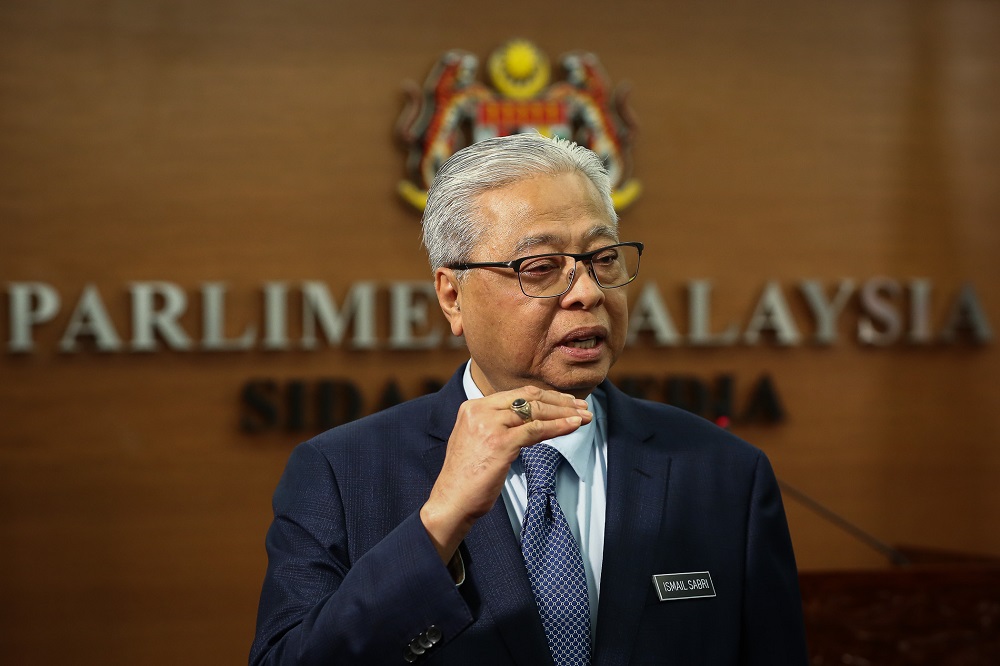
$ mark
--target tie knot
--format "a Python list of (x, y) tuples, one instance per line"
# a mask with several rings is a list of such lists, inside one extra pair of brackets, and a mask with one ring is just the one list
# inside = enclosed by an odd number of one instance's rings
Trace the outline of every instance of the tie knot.
[(557, 467), (564, 459), (561, 453), (551, 445), (539, 443), (522, 449), (520, 455), (525, 468), (529, 496), (539, 492), (553, 494), (555, 487), (555, 479)]

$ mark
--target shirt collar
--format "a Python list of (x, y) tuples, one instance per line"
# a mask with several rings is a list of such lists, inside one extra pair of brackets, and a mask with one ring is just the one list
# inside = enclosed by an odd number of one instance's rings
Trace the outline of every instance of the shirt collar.
[[(546, 441), (560, 452), (570, 465), (579, 478), (585, 478), (591, 453), (595, 447), (597, 431), (596, 427), (598, 419), (602, 416), (600, 403), (592, 393), (585, 398), (589, 409), (594, 415), (591, 422), (582, 426), (570, 434), (554, 438)], [(483, 394), (472, 378), (471, 371), (471, 362), (466, 364), (463, 379), (463, 384), (468, 400), (483, 398)]]

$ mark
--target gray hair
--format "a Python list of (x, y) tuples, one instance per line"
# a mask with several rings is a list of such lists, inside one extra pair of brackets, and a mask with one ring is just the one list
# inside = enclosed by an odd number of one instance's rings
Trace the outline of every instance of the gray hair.
[(618, 217), (611, 198), (611, 183), (608, 171), (595, 153), (568, 140), (527, 133), (486, 139), (458, 151), (444, 162), (431, 185), (422, 220), (424, 245), (427, 249), (432, 270), (451, 263), (466, 261), (470, 250), (476, 246), (484, 230), (479, 219), (478, 199), (484, 193), (536, 175), (555, 175), (576, 171), (587, 177), (597, 189), (612, 224), (617, 225)]

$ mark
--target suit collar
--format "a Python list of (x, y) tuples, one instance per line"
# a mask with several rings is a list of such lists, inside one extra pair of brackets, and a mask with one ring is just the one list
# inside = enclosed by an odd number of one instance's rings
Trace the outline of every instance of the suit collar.
[(651, 426), (648, 418), (644, 418), (639, 407), (641, 403), (623, 392), (606, 379), (599, 387), (605, 393), (609, 422), (614, 422), (616, 428), (623, 436), (627, 436), (631, 442), (636, 443), (643, 442), (651, 438), (655, 433)]
[(426, 431), (429, 435), (440, 443), (446, 443), (456, 422), (459, 409), (462, 403), (466, 401), (466, 396), (462, 381), (464, 365), (459, 367), (450, 379), (440, 391), (433, 396), (429, 404)]

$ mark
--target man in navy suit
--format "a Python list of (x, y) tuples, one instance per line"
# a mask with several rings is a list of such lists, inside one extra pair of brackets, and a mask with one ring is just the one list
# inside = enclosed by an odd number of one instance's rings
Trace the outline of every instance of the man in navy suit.
[[(430, 191), (422, 225), (440, 305), (454, 335), (464, 335), (471, 358), (440, 391), (324, 433), (296, 448), (274, 495), (274, 520), (266, 538), (269, 560), (250, 660), (252, 664), (402, 664), (410, 662), (445, 665), (636, 664), (793, 666), (807, 661), (795, 562), (777, 484), (765, 454), (706, 421), (669, 406), (628, 398), (605, 379), (625, 344), (627, 323), (626, 286), (637, 275), (642, 243), (620, 243), (608, 176), (596, 154), (572, 144), (531, 134), (482, 141), (457, 153), (443, 165)], [(552, 452), (548, 487), (540, 492), (531, 450)]]

